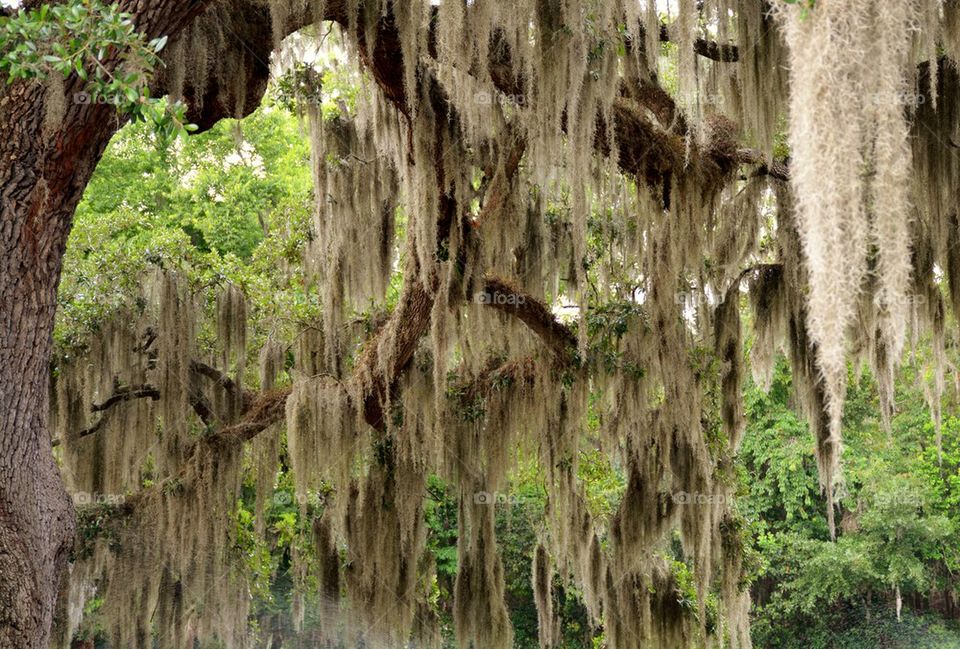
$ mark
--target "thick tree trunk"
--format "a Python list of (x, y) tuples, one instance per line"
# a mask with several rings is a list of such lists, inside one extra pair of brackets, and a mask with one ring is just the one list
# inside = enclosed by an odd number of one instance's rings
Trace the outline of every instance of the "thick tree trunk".
[[(108, 141), (123, 122), (111, 107), (73, 102), (73, 93), (83, 89), (74, 76), (64, 84), (65, 108), (62, 115), (45, 116), (45, 87), (37, 81), (0, 82), (0, 649), (47, 649), (58, 590), (73, 542), (74, 513), (52, 454), (48, 426), (50, 357), (57, 291), (66, 242), (75, 209)], [(162, 0), (152, 3), (130, 3), (141, 28), (150, 36), (175, 33), (204, 9), (206, 3), (195, 0)]]
[[(22, 256), (13, 255), (9, 244), (11, 224), (4, 209), (0, 269), (0, 326), (0, 648), (45, 649), (57, 591), (58, 577), (65, 565), (72, 539), (73, 512), (52, 456), (46, 427), (49, 376), (48, 361), (53, 312), (53, 285), (19, 271), (28, 263)], [(21, 227), (14, 237), (25, 236)]]
[[(63, 254), (73, 211), (112, 131), (103, 107), (69, 106), (59, 128), (44, 134), (43, 87), (36, 83), (18, 82), (0, 91), (0, 297), (0, 648), (46, 649), (60, 577), (68, 559), (73, 537), (73, 510), (52, 454), (48, 426), (49, 363), (57, 290)], [(100, 116), (100, 122), (85, 128), (65, 128), (67, 124), (84, 124), (79, 118)]]

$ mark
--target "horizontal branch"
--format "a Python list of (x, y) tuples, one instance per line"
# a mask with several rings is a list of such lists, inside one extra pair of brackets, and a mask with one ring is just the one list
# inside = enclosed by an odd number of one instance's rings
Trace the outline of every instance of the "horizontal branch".
[[(112, 395), (102, 402), (91, 404), (90, 411), (103, 413), (95, 423), (71, 437), (78, 439), (97, 433), (107, 424), (113, 406), (132, 400), (146, 398), (156, 401), (161, 398), (160, 389), (147, 383), (117, 388)], [(228, 376), (215, 368), (199, 361), (191, 361), (190, 366), (191, 371), (212, 380), (230, 393), (239, 396), (245, 412), (253, 403), (252, 393), (242, 388)], [(214, 417), (210, 404), (199, 390), (191, 389), (189, 396), (190, 405), (206, 426), (212, 425)], [(63, 442), (58, 438), (51, 441), (51, 446), (58, 446)], [(148, 346), (155, 334), (149, 335)]]
[[(389, 382), (395, 382), (409, 363), (420, 340), (428, 329), (433, 297), (417, 280), (405, 294), (385, 327), (365, 345), (369, 351), (361, 357), (350, 380), (360, 381), (367, 386), (363, 407), (365, 419), (370, 426), (379, 430), (384, 430), (382, 405)], [(545, 304), (501, 278), (489, 277), (484, 284), (484, 291), (493, 298), (487, 304), (496, 310), (518, 318), (543, 340), (546, 345), (564, 362), (569, 362), (576, 356), (577, 338), (568, 327), (558, 321)], [(214, 437), (219, 440), (247, 441), (285, 418), (285, 403), (292, 390), (287, 388), (259, 394), (238, 422), (222, 429)], [(393, 340), (393, 355), (389, 378), (385, 376), (379, 363), (380, 345), (383, 336), (391, 336)], [(513, 298), (509, 300), (496, 299), (500, 295)]]
[(449, 396), (458, 400), (459, 405), (463, 406), (473, 402), (476, 398), (489, 396), (493, 392), (507, 386), (511, 388), (529, 388), (535, 384), (538, 370), (536, 359), (532, 357), (523, 357), (488, 366), (475, 376), (468, 375), (466, 370), (452, 379), (454, 389), (448, 392)]
[(569, 362), (575, 358), (578, 345), (576, 336), (568, 327), (559, 321), (545, 304), (503, 278), (488, 276), (484, 283), (484, 291), (481, 302), (498, 311), (517, 318), (539, 337), (562, 361)]
[(140, 398), (149, 398), (155, 401), (160, 398), (160, 391), (155, 387), (148, 384), (141, 384), (143, 385), (130, 386), (122, 388), (118, 388), (108, 399), (99, 404), (92, 404), (90, 408), (91, 412), (100, 412), (108, 409), (117, 403)]
[[(107, 422), (112, 412), (111, 408), (116, 404), (140, 398), (149, 398), (154, 401), (160, 399), (160, 391), (155, 387), (148, 384), (130, 386), (116, 389), (114, 393), (104, 401), (98, 404), (91, 404), (90, 411), (103, 413), (96, 422), (87, 428), (76, 433), (71, 437), (78, 439), (97, 433)], [(51, 439), (51, 446), (56, 447), (62, 443), (61, 438)]]
[[(101, 430), (108, 420), (110, 416), (110, 411), (103, 414), (93, 425), (76, 433), (74, 437), (80, 439), (94, 434)], [(51, 445), (53, 447), (60, 445), (61, 441), (59, 438), (52, 440)]]
[[(737, 46), (733, 44), (722, 44), (702, 38), (698, 38), (694, 40), (693, 47), (695, 53), (709, 59), (719, 62), (737, 62), (739, 59), (739, 50)], [(668, 24), (660, 24), (660, 42), (672, 42)]]

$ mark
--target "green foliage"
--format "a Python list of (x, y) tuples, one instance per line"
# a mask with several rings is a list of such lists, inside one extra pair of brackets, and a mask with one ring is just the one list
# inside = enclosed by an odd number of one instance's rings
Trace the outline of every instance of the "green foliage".
[(104, 600), (99, 597), (93, 597), (88, 601), (84, 607), (82, 620), (79, 628), (75, 631), (74, 636), (75, 640), (92, 641), (105, 632), (105, 625), (100, 613)]
[[(308, 598), (316, 595), (318, 585), (315, 578), (297, 573), (293, 567), (293, 554), (298, 553), (302, 561), (309, 563), (314, 554), (312, 538), (312, 522), (322, 515), (327, 492), (312, 493), (303, 507), (296, 497), (292, 474), (287, 470), (280, 470), (271, 491), (263, 515), (264, 536), (256, 532), (254, 508), (256, 488), (252, 481), (253, 475), (248, 472), (241, 493), (241, 498), (236, 505), (234, 534), (236, 551), (243, 557), (250, 583), (252, 599), (252, 614), (258, 623), (265, 622), (272, 626), (279, 625), (286, 633), (292, 633), (290, 615), (297, 588)], [(308, 628), (321, 622), (308, 616), (305, 624)]]
[(809, 16), (809, 12), (815, 8), (817, 0), (783, 0), (787, 4), (793, 4), (801, 6), (801, 17), (805, 19)]
[(621, 369), (638, 379), (643, 377), (644, 369), (631, 359), (626, 357), (620, 349), (620, 341), (627, 332), (638, 326), (648, 329), (649, 324), (641, 306), (634, 301), (615, 301), (597, 305), (586, 314), (587, 330), (590, 342), (589, 352), (591, 361), (597, 364), (602, 369), (611, 373)]
[[(340, 58), (343, 53), (341, 49), (333, 47), (323, 49), (317, 53), (317, 58), (309, 63), (296, 62), (276, 78), (271, 89), (271, 95), (278, 104), (293, 112), (302, 113), (307, 106), (318, 106), (324, 120), (331, 120), (343, 114), (353, 114), (356, 108), (356, 101), (360, 86), (359, 79), (354, 69)], [(337, 42), (338, 36), (332, 30), (321, 38)]]
[(905, 609), (899, 621), (889, 602), (851, 604), (841, 603), (821, 608), (815, 616), (794, 620), (779, 620), (774, 624), (762, 614), (753, 623), (754, 646), (758, 649), (875, 649), (881, 647), (885, 649), (956, 649), (960, 644), (960, 635), (954, 626), (934, 614), (924, 614)]
[[(429, 476), (428, 481), (428, 497), (425, 501), (425, 518), (429, 532), (428, 537), (428, 550), (433, 554), (439, 583), (443, 586), (451, 586), (456, 575), (457, 557), (456, 545), (457, 535), (457, 505), (455, 497), (441, 480), (435, 476)], [(453, 589), (446, 589), (445, 594), (449, 596)]]
[(613, 466), (608, 457), (596, 447), (585, 443), (581, 449), (577, 470), (577, 478), (584, 487), (585, 497), (591, 513), (600, 521), (605, 521), (615, 512), (625, 488), (624, 476)]
[(760, 535), (800, 529), (808, 537), (826, 538), (828, 534), (825, 522), (821, 525), (823, 502), (819, 495), (817, 469), (813, 454), (813, 442), (806, 423), (789, 405), (791, 382), (789, 370), (785, 361), (777, 365), (774, 381), (769, 395), (755, 388), (748, 391), (745, 400), (748, 428), (740, 451), (740, 460), (748, 472), (746, 480), (747, 496), (741, 503), (741, 510), (754, 521)]
[(55, 339), (64, 350), (76, 345), (121, 305), (129, 305), (139, 294), (145, 271), (156, 266), (182, 271), (196, 287), (216, 286), (228, 279), (244, 287), (259, 320), (272, 313), (293, 325), (313, 318), (317, 310), (316, 297), (305, 292), (300, 259), (309, 235), (312, 200), (308, 145), (299, 136), (299, 123), (287, 110), (266, 105), (242, 122), (222, 122), (208, 132), (180, 141), (176, 147), (164, 148), (160, 137), (144, 124), (129, 124), (112, 140), (78, 208), (65, 259)]
[(115, 526), (118, 520), (122, 519), (125, 513), (123, 504), (101, 503), (96, 503), (77, 508), (77, 529), (76, 536), (77, 542), (72, 550), (74, 557), (83, 558), (91, 555), (94, 548), (94, 542), (98, 539), (104, 539), (113, 547), (118, 542)]
[(149, 40), (137, 31), (131, 15), (120, 10), (117, 4), (108, 5), (95, 0), (76, 0), (60, 5), (42, 5), (38, 8), (18, 11), (13, 16), (0, 18), (0, 69), (11, 83), (19, 79), (45, 79), (53, 73), (65, 77), (75, 74), (86, 83), (86, 92), (75, 95), (72, 100), (79, 103), (111, 103), (135, 121), (150, 122), (158, 136), (168, 143), (177, 136), (197, 128), (186, 122), (184, 105), (150, 97), (148, 82), (160, 60), (158, 54), (168, 41), (166, 37)]
[(825, 521), (825, 501), (819, 490), (812, 440), (806, 423), (792, 412), (791, 378), (785, 362), (779, 363), (768, 395), (751, 386), (746, 395), (748, 428), (741, 451), (742, 479), (748, 495), (737, 502), (751, 522), (754, 548), (762, 560), (758, 569), (752, 630), (756, 647), (790, 647), (959, 646), (960, 633), (937, 621), (937, 616), (908, 610), (903, 622), (896, 623), (894, 601), (898, 589), (906, 603), (920, 601), (937, 593), (956, 592), (955, 571), (959, 549), (957, 500), (960, 426), (955, 418), (946, 418), (943, 428), (945, 446), (941, 465), (931, 444), (933, 433), (921, 391), (914, 384), (909, 366), (897, 387), (898, 412), (889, 435), (880, 427), (876, 394), (870, 377), (852, 375), (844, 421), (845, 450), (844, 455), (845, 492), (841, 496), (840, 535), (831, 543)]
[(8, 83), (18, 79), (45, 78), (52, 70), (66, 76), (74, 72), (82, 79), (90, 79), (91, 84), (106, 97), (106, 83), (115, 77), (104, 64), (115, 56), (119, 61), (119, 67), (129, 66), (141, 70), (151, 70), (158, 61), (156, 54), (167, 43), (165, 38), (148, 42), (137, 32), (131, 16), (119, 10), (119, 6), (87, 1), (50, 6), (45, 4), (36, 9), (22, 10), (0, 21), (0, 68), (8, 74)]
[[(540, 468), (536, 462), (520, 460), (520, 467), (512, 476), (508, 493), (498, 494), (495, 516), (496, 532), (504, 572), (507, 604), (514, 630), (514, 646), (518, 649), (534, 649), (539, 646), (536, 611), (531, 580), (533, 553), (543, 529), (546, 501)], [(427, 546), (436, 566), (437, 603), (444, 632), (444, 647), (455, 647), (452, 632), (453, 589), (457, 568), (457, 507), (456, 494), (434, 475), (428, 481), (425, 509), (428, 532)], [(563, 630), (562, 649), (576, 649), (590, 645), (593, 633), (578, 593), (556, 576), (554, 610), (559, 613)], [(599, 501), (609, 495), (602, 491), (617, 479), (605, 474), (596, 462), (585, 475), (595, 475), (597, 480), (587, 480), (588, 499)]]

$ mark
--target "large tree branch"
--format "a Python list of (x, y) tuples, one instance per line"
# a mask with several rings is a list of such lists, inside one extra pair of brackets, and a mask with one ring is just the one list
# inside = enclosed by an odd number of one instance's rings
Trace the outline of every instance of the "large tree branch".
[(264, 430), (284, 419), (286, 401), (290, 394), (291, 390), (288, 388), (261, 393), (257, 396), (238, 422), (222, 429), (213, 436), (212, 440), (248, 441)]
[[(350, 380), (363, 386), (364, 396), (362, 406), (365, 421), (374, 429), (385, 430), (386, 424), (383, 408), (387, 395), (411, 360), (419, 342), (429, 329), (430, 315), (435, 297), (434, 291), (428, 291), (420, 280), (416, 279), (409, 284), (388, 322), (366, 345), (366, 351), (360, 358)], [(288, 388), (258, 395), (244, 412), (240, 420), (216, 433), (212, 440), (218, 442), (248, 441), (284, 418), (286, 401), (292, 391)], [(382, 354), (390, 353), (389, 361), (385, 364), (381, 361)]]
[[(689, 145), (686, 138), (686, 125), (672, 98), (655, 81), (647, 80), (638, 88), (624, 88), (614, 107), (615, 131), (619, 148), (618, 159), (622, 170), (655, 186), (661, 186), (673, 176), (686, 175), (714, 182), (729, 178), (730, 172), (738, 163), (757, 163), (753, 157), (739, 158), (729, 132), (714, 132), (715, 139), (701, 149)], [(320, 19), (337, 22), (346, 29), (357, 28), (358, 54), (385, 96), (403, 113), (407, 112), (400, 38), (392, 11), (380, 16), (372, 49), (362, 28), (364, 21), (349, 17), (346, 1), (332, 0), (325, 3), (323, 16), (316, 16), (311, 8), (290, 14), (280, 29), (281, 33), (289, 33)], [(236, 106), (219, 106), (213, 94), (215, 88), (208, 88), (202, 114), (193, 111), (190, 116), (204, 129), (223, 117), (243, 115), (255, 109), (265, 88), (269, 72), (267, 67), (272, 41), (268, 10), (255, 3), (244, 3), (229, 23), (234, 39), (228, 42), (229, 47), (244, 48), (250, 52), (246, 94), (249, 98), (238, 112)], [(524, 94), (524, 79), (516, 77), (511, 64), (509, 47), (494, 33), (488, 71), (497, 90), (506, 94)], [(711, 43), (702, 39), (693, 45), (703, 56), (714, 54), (724, 60), (735, 60), (736, 46)], [(609, 155), (605, 126), (602, 120), (595, 146), (602, 155)], [(656, 116), (660, 127), (645, 116), (646, 110)], [(442, 114), (449, 114), (450, 107), (442, 107)], [(357, 15), (362, 17), (364, 10), (361, 4)]]
[(539, 367), (535, 358), (529, 357), (511, 359), (501, 363), (491, 362), (476, 375), (471, 374), (463, 367), (450, 384), (453, 388), (448, 396), (457, 400), (457, 405), (464, 407), (474, 403), (478, 397), (487, 397), (498, 390), (502, 390), (505, 386), (514, 389), (531, 387), (535, 384)]
[(521, 289), (503, 278), (489, 276), (485, 279), (481, 302), (500, 312), (517, 318), (533, 332), (564, 362), (569, 362), (576, 357), (577, 339), (573, 332), (556, 318), (546, 304), (527, 294)]
[[(366, 384), (367, 390), (363, 405), (365, 419), (374, 429), (383, 430), (385, 426), (382, 409), (388, 383), (395, 383), (411, 360), (420, 340), (427, 333), (434, 296), (423, 289), (422, 283), (416, 282), (407, 292), (382, 331), (367, 343), (368, 352), (362, 357), (350, 380)], [(574, 361), (578, 342), (572, 331), (556, 319), (545, 304), (501, 278), (489, 277), (484, 281), (484, 291), (490, 298), (486, 303), (492, 308), (517, 318), (541, 338), (565, 365)], [(238, 422), (222, 429), (214, 436), (216, 440), (246, 441), (284, 419), (286, 401), (292, 391), (288, 388), (257, 395)], [(389, 378), (382, 371), (379, 364), (382, 340), (390, 340), (393, 351)]]
[[(613, 107), (614, 133), (618, 149), (617, 161), (622, 172), (639, 179), (652, 188), (662, 188), (666, 197), (671, 179), (683, 177), (693, 178), (710, 187), (726, 182), (740, 163), (754, 163), (754, 158), (740, 160), (735, 139), (735, 129), (718, 119), (707, 130), (708, 141), (701, 147), (689, 141), (687, 123), (673, 98), (654, 79), (644, 79), (632, 84), (623, 81)], [(516, 76), (510, 63), (509, 47), (504, 43), (495, 43), (491, 46), (490, 77), (497, 90), (506, 95), (528, 95), (524, 88), (525, 80)], [(598, 118), (598, 129), (594, 142), (597, 153), (604, 156), (611, 155), (606, 118), (602, 113)]]

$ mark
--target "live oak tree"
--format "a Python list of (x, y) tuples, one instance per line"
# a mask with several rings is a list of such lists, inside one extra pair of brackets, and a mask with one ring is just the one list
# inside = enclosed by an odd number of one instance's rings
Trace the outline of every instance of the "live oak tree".
[[(61, 71), (70, 53), (54, 49), (23, 74), (8, 62), (3, 90), (0, 297), (0, 646), (47, 647), (60, 590), (58, 634), (67, 643), (90, 597), (98, 595), (114, 646), (191, 646), (195, 640), (247, 645), (246, 587), (230, 522), (247, 459), (255, 465), (258, 489), (270, 492), (282, 435), (310, 527), (297, 553), (303, 605), (326, 620), (305, 641), (436, 643), (422, 506), (427, 476), (440, 474), (458, 493), (458, 555), (454, 615), (460, 646), (505, 647), (511, 643), (491, 507), (483, 501), (502, 486), (518, 447), (539, 460), (549, 502), (532, 575), (543, 647), (555, 644), (553, 577), (576, 584), (591, 619), (613, 647), (749, 644), (740, 518), (732, 506), (732, 462), (743, 430), (741, 293), (753, 304), (751, 367), (758, 381), (768, 378), (778, 350), (786, 351), (813, 435), (832, 533), (848, 361), (868, 363), (877, 378), (885, 417), (892, 413), (892, 376), (909, 336), (932, 344), (930, 408), (939, 423), (945, 312), (941, 274), (955, 314), (960, 302), (956, 191), (958, 5), (952, 0), (801, 2), (682, 0), (665, 24), (654, 2), (580, 0), (358, 2), (328, 1), (121, 2), (143, 39), (109, 45)], [(242, 287), (226, 282), (203, 289), (161, 264), (141, 277), (143, 292), (102, 322), (79, 358), (57, 358), (51, 390), (51, 339), (62, 259), (73, 213), (109, 140), (129, 115), (149, 114), (165, 133), (185, 119), (201, 129), (254, 110), (267, 86), (270, 54), (295, 30), (321, 22), (336, 24), (366, 81), (355, 119), (325, 119), (310, 94), (322, 91), (309, 65), (287, 67), (309, 125), (316, 204), (302, 266), (321, 313), (312, 326), (262, 342), (255, 382), (247, 371), (248, 303)], [(601, 526), (576, 480), (581, 430), (598, 415), (598, 445), (623, 468), (627, 484), (617, 511)], [(169, 97), (166, 109), (149, 102), (134, 77), (125, 109), (73, 97), (108, 95), (138, 62), (129, 48), (166, 36), (149, 95)], [(133, 493), (121, 506), (82, 512), (85, 543), (74, 546), (74, 513), (63, 482), (74, 493)], [(689, 610), (678, 603), (678, 576), (663, 553), (675, 529), (693, 571), (697, 603)], [(395, 269), (403, 281), (395, 303), (360, 342), (352, 310), (386, 301)], [(572, 326), (553, 313), (559, 302), (576, 307)], [(719, 597), (719, 616), (706, 615), (709, 597)], [(62, 477), (51, 452), (51, 439), (61, 448)], [(145, 456), (156, 479), (142, 488)], [(779, 137), (787, 117), (790, 160)]]

